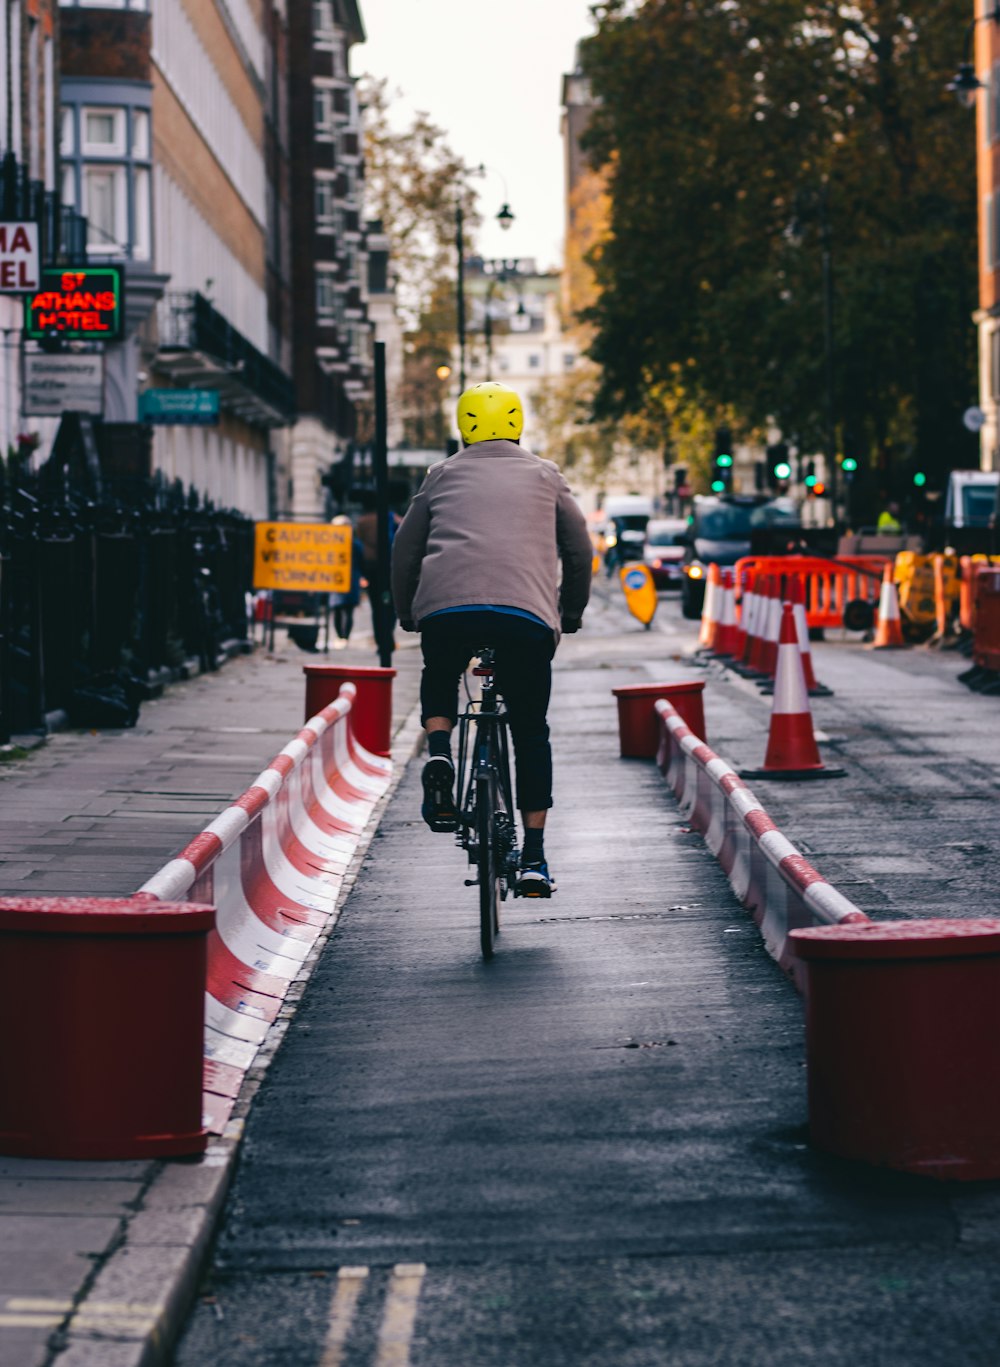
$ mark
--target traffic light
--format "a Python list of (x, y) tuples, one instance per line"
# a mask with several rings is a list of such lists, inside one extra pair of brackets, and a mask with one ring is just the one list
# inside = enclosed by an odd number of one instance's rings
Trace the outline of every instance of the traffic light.
[(809, 461), (806, 465), (806, 470), (804, 479), (804, 483), (808, 491), (814, 491), (818, 481), (815, 470), (815, 461)]
[(791, 466), (789, 460), (788, 446), (784, 443), (780, 442), (767, 447), (767, 453), (770, 478), (772, 485), (780, 485), (785, 483), (791, 478)]
[(913, 484), (916, 488), (921, 489), (926, 485), (927, 477), (925, 473), (921, 471), (916, 471), (913, 475), (912, 480)]
[(731, 488), (733, 460), (732, 449), (732, 435), (729, 427), (721, 426), (716, 430), (711, 489), (716, 493), (721, 493)]
[(858, 463), (856, 459), (852, 457), (844, 457), (841, 468), (844, 475), (849, 480), (855, 475), (858, 469)]

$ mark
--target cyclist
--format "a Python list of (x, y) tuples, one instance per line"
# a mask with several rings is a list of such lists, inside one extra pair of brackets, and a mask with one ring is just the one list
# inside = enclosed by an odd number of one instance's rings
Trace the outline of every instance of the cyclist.
[(585, 520), (557, 466), (519, 445), (524, 421), (521, 401), (514, 391), (492, 381), (467, 388), (458, 401), (457, 417), (464, 448), (455, 457), (432, 466), (397, 531), (393, 545), (392, 582), (396, 612), (403, 629), (422, 633), (421, 709), (430, 754), (423, 771), (423, 818), (433, 831), (454, 831), (457, 825), (451, 733), (457, 719), (459, 679), (476, 649), (488, 644), (495, 649), (497, 682), (507, 706), (516, 762), (517, 804), (522, 814), (524, 838), (516, 890), (522, 896), (549, 897), (555, 886), (544, 855), (544, 819), (551, 804), (552, 760), (546, 716), (551, 687), (551, 662), (561, 631), (577, 632), (589, 597), (593, 552)]

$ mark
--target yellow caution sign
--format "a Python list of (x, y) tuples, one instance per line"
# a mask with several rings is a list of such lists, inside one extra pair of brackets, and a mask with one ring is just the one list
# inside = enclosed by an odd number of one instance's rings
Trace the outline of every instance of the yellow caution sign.
[(646, 565), (632, 563), (621, 567), (620, 578), (627, 605), (631, 613), (648, 629), (655, 614), (658, 602), (657, 595), (651, 571)]
[(351, 561), (352, 527), (343, 525), (279, 522), (259, 522), (255, 524), (254, 588), (312, 592), (349, 592), (351, 584)]

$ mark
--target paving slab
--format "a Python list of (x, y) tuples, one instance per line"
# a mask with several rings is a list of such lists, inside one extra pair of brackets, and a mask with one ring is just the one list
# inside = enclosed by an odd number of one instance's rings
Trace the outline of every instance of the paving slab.
[[(128, 895), (240, 794), (304, 723), (304, 662), (313, 658), (293, 649), (235, 658), (218, 673), (179, 684), (143, 707), (135, 730), (115, 732), (57, 732), (25, 758), (0, 765), (0, 895)], [(0, 1157), (0, 1367), (49, 1367), (137, 1367), (149, 1350), (157, 1356), (160, 1315), (177, 1316), (206, 1248), (236, 1148), (197, 1161), (100, 1163)], [(414, 706), (419, 654), (412, 648), (398, 652), (394, 719), (400, 725)], [(339, 664), (375, 664), (370, 648), (363, 645), (329, 658)]]

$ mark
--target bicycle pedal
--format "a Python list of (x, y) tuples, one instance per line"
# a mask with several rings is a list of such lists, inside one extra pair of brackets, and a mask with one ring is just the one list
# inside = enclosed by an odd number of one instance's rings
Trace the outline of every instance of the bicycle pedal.
[(473, 887), (479, 885), (479, 879), (471, 879), (473, 880), (466, 879), (463, 884), (467, 887)]

